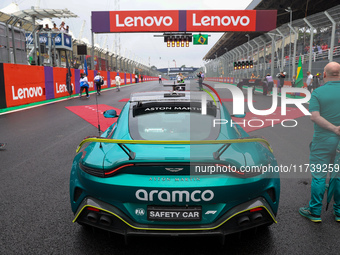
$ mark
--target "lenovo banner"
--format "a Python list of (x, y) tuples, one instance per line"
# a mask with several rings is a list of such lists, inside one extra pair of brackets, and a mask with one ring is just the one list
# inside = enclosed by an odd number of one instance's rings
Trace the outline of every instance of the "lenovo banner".
[[(62, 97), (69, 97), (66, 84), (66, 74), (68, 70), (67, 68), (52, 67), (34, 66), (15, 64), (0, 63), (0, 109), (19, 106)], [(80, 74), (85, 70), (71, 69), (71, 85), (73, 89), (73, 96), (79, 93), (80, 89)], [(100, 71), (105, 83), (102, 85), (102, 89), (106, 89), (110, 87), (115, 87), (115, 80), (116, 72)], [(121, 78), (121, 85), (128, 84), (135, 82), (134, 74), (121, 73), (118, 74)], [(94, 75), (98, 71), (88, 70), (89, 91), (95, 91), (94, 80)], [(149, 77), (149, 80), (158, 80), (158, 77)]]
[(4, 79), (6, 98), (7, 107), (11, 107), (40, 101), (46, 100), (45, 93), (45, 82), (44, 67), (31, 66), (27, 65), (23, 65), (3, 64)]
[(252, 10), (244, 11), (230, 11), (210, 10), (205, 11), (187, 11), (187, 31), (250, 31), (255, 31), (256, 25), (256, 11)]
[[(66, 80), (66, 76), (68, 69), (64, 68), (57, 67), (53, 69), (53, 80), (54, 94), (55, 98), (64, 97), (64, 96), (68, 96), (70, 95), (67, 89)], [(72, 73), (71, 80), (71, 84), (73, 93), (75, 93), (75, 78), (74, 71), (75, 70), (71, 69), (71, 75)], [(79, 79), (78, 76), (77, 79)]]
[(133, 32), (157, 32), (176, 31), (201, 32), (205, 31), (213, 32), (236, 31), (247, 31), (251, 32), (258, 31), (270, 31), (276, 28), (277, 10), (187, 10), (175, 10), (159, 11), (153, 10), (151, 11), (112, 11), (92, 12), (92, 31), (96, 33)]

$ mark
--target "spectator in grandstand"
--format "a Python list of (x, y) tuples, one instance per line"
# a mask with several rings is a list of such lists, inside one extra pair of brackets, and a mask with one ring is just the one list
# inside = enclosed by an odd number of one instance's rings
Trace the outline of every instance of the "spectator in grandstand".
[(323, 51), (324, 50), (327, 50), (328, 49), (328, 45), (325, 43), (323, 43), (321, 47)]
[(317, 46), (318, 54), (322, 54), (322, 49), (320, 45), (318, 44)]
[(59, 31), (59, 29), (58, 29), (56, 24), (54, 22), (53, 26), (52, 31)]
[[(311, 119), (314, 123), (314, 132), (313, 139), (310, 145), (310, 151), (309, 164), (312, 177), (311, 188), (311, 198), (308, 205), (299, 209), (299, 213), (313, 222), (321, 222), (322, 203), (326, 187), (326, 179), (328, 171), (333, 172), (334, 160), (336, 150), (340, 140), (340, 102), (339, 98), (340, 90), (340, 64), (335, 62), (330, 62), (325, 66), (323, 76), (326, 84), (313, 92), (310, 100), (309, 109), (311, 115)], [(328, 188), (334, 190), (334, 203), (333, 208), (336, 222), (340, 222), (340, 178), (336, 177)], [(321, 170), (319, 166), (322, 166)]]
[(289, 64), (289, 56), (287, 56), (289, 55), (285, 56), (285, 66), (288, 66)]
[(307, 73), (307, 81), (306, 79), (307, 89), (310, 91), (308, 92), (312, 92), (312, 90), (313, 86), (312, 88), (313, 82), (313, 76), (309, 70)]
[(62, 32), (66, 32), (65, 24), (63, 21), (60, 25), (59, 30)]
[(115, 77), (115, 81), (118, 93), (120, 90), (121, 79), (118, 72), (117, 75)]
[(267, 85), (268, 87), (267, 92), (267, 96), (271, 96), (271, 92), (273, 88), (274, 84), (273, 79), (273, 77), (268, 73), (266, 77), (265, 76), (268, 85)]
[(47, 31), (51, 31), (51, 29), (50, 29), (48, 24), (45, 24), (45, 28), (42, 30)]
[(79, 74), (81, 75), (80, 80), (80, 91), (79, 96), (81, 99), (82, 93), (82, 91), (85, 89), (87, 99), (88, 98), (90, 97), (89, 92), (89, 88), (88, 79), (84, 73)]

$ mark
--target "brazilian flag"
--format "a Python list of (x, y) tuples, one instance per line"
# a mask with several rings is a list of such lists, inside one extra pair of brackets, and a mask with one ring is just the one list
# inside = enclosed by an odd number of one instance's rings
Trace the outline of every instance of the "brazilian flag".
[(299, 60), (297, 71), (297, 75), (296, 78), (295, 87), (302, 87), (304, 86), (303, 81), (303, 75), (302, 64), (301, 57), (300, 55)]
[(208, 34), (194, 34), (193, 37), (193, 44), (196, 45), (207, 45), (208, 43)]

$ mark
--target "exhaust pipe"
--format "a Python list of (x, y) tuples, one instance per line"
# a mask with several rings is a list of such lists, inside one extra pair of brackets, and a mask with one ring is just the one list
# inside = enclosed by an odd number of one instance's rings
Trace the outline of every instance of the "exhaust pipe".
[(105, 215), (104, 215), (100, 217), (99, 223), (106, 226), (110, 226), (112, 221), (111, 221), (110, 217), (109, 217)]
[(263, 216), (261, 213), (256, 213), (251, 216), (252, 221), (258, 221), (262, 220)]
[(238, 225), (240, 225), (240, 226), (248, 224), (250, 221), (249, 217), (247, 216), (244, 216), (240, 217), (238, 221)]
[(93, 212), (89, 212), (87, 215), (87, 219), (91, 222), (96, 223), (98, 219), (98, 215), (97, 214)]

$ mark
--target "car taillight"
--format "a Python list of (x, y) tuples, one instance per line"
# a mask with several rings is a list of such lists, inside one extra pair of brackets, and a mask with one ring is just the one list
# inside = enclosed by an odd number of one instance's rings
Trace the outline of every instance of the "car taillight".
[(133, 164), (125, 164), (127, 165), (123, 165), (112, 170), (108, 172), (105, 172), (104, 175), (107, 176), (111, 175), (122, 169), (126, 167), (133, 166), (135, 165)]
[(251, 212), (261, 211), (264, 209), (260, 207), (256, 207), (258, 208), (254, 208), (249, 211)]
[(127, 167), (134, 166), (134, 164), (127, 164), (119, 166), (113, 169), (108, 169), (110, 170), (105, 171), (102, 169), (100, 169), (92, 167), (84, 166), (84, 165), (80, 163), (79, 165), (81, 170), (82, 170), (87, 173), (94, 176), (101, 177), (109, 177), (117, 173), (118, 173), (119, 170), (123, 170), (122, 169)]
[(93, 207), (87, 207), (87, 210), (98, 212), (101, 210)]

